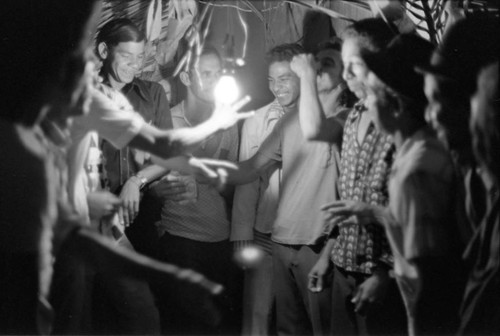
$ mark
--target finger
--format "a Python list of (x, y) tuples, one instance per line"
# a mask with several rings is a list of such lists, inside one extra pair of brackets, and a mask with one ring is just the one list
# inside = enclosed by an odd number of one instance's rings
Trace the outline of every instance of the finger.
[(313, 292), (317, 291), (316, 290), (316, 279), (314, 275), (309, 275), (308, 280), (308, 289)]
[(135, 213), (134, 215), (134, 219), (137, 214), (138, 214), (139, 210), (139, 201), (135, 201), (133, 205), (133, 209)]
[(317, 291), (319, 292), (323, 290), (323, 276), (319, 276), (317, 280)]
[(242, 120), (247, 119), (254, 116), (255, 114), (255, 112), (253, 111), (249, 111), (251, 112), (238, 113), (236, 117), (237, 120)]
[(218, 177), (217, 173), (204, 164), (200, 164), (199, 166), (200, 174), (205, 177), (209, 179), (217, 179)]
[(240, 109), (249, 102), (251, 101), (251, 97), (248, 95), (246, 95), (246, 96), (237, 102), (233, 104), (232, 103), (232, 108), (237, 111)]
[(217, 171), (218, 177), (219, 175), (218, 184), (218, 188), (221, 189), (226, 185), (227, 181), (227, 179), (228, 175), (226, 170), (221, 168), (218, 168)]
[(124, 207), (123, 208), (123, 212), (122, 210), (123, 216), (123, 223), (125, 227), (129, 226), (130, 225), (129, 214), (128, 208)]
[(329, 203), (321, 206), (320, 209), (321, 210), (326, 211), (331, 209), (335, 209), (340, 207), (345, 206), (345, 202), (341, 201), (334, 201), (336, 202)]
[[(162, 181), (164, 181), (161, 183), (166, 183), (171, 182), (180, 181), (180, 177), (178, 176), (169, 174), (164, 177)], [(166, 181), (168, 182), (165, 182)]]
[(203, 165), (207, 165), (211, 167), (218, 168), (225, 168), (235, 170), (238, 168), (236, 164), (226, 161), (222, 161), (214, 159), (199, 159), (199, 162)]
[(123, 207), (120, 207), (118, 210), (118, 220), (120, 224), (120, 225), (124, 225)]

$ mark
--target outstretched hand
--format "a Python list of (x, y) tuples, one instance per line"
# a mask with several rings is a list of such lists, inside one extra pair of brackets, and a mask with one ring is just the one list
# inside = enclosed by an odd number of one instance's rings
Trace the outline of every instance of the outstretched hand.
[(235, 103), (231, 104), (227, 104), (217, 103), (215, 109), (210, 117), (209, 121), (214, 123), (218, 129), (224, 130), (229, 128), (235, 125), (239, 121), (253, 116), (255, 112), (249, 112), (241, 113), (237, 112), (252, 99), (248, 96), (246, 96)]

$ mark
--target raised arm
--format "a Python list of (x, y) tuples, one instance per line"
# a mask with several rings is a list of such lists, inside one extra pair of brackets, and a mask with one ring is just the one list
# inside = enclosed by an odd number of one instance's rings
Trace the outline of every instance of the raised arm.
[(341, 90), (337, 90), (323, 94), (320, 96), (318, 92), (316, 79), (317, 77), (313, 54), (302, 54), (294, 57), (290, 65), (293, 71), (296, 72), (300, 79), (301, 96), (299, 106), (299, 116), (301, 128), (305, 138), (309, 140), (316, 140), (328, 142), (333, 142), (337, 140), (343, 129), (342, 123), (333, 116), (337, 106), (338, 96)]

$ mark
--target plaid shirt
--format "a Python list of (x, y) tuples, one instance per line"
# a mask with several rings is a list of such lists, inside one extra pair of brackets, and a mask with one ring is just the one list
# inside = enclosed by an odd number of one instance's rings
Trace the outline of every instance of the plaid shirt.
[[(391, 138), (378, 132), (373, 123), (370, 124), (363, 142), (359, 144), (357, 138), (357, 126), (364, 107), (359, 103), (348, 116), (344, 129), (340, 168), (340, 175), (338, 186), (341, 199), (357, 201), (375, 205), (388, 206), (388, 190), (387, 185), (394, 154), (395, 148)], [(384, 228), (374, 224), (363, 226), (355, 224), (350, 224), (346, 221), (339, 228), (339, 232), (334, 245), (331, 256), (333, 263), (347, 271), (371, 274), (372, 268), (382, 263), (392, 265), (392, 255), (385, 235)]]

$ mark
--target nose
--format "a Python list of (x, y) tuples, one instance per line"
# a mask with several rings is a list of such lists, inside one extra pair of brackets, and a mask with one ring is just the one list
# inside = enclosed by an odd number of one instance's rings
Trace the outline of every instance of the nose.
[(141, 67), (142, 63), (142, 58), (140, 57), (132, 57), (132, 58), (129, 63), (129, 66), (136, 70), (137, 70)]
[(350, 65), (347, 65), (342, 68), (342, 78), (346, 81), (351, 78), (352, 78), (352, 74)]

